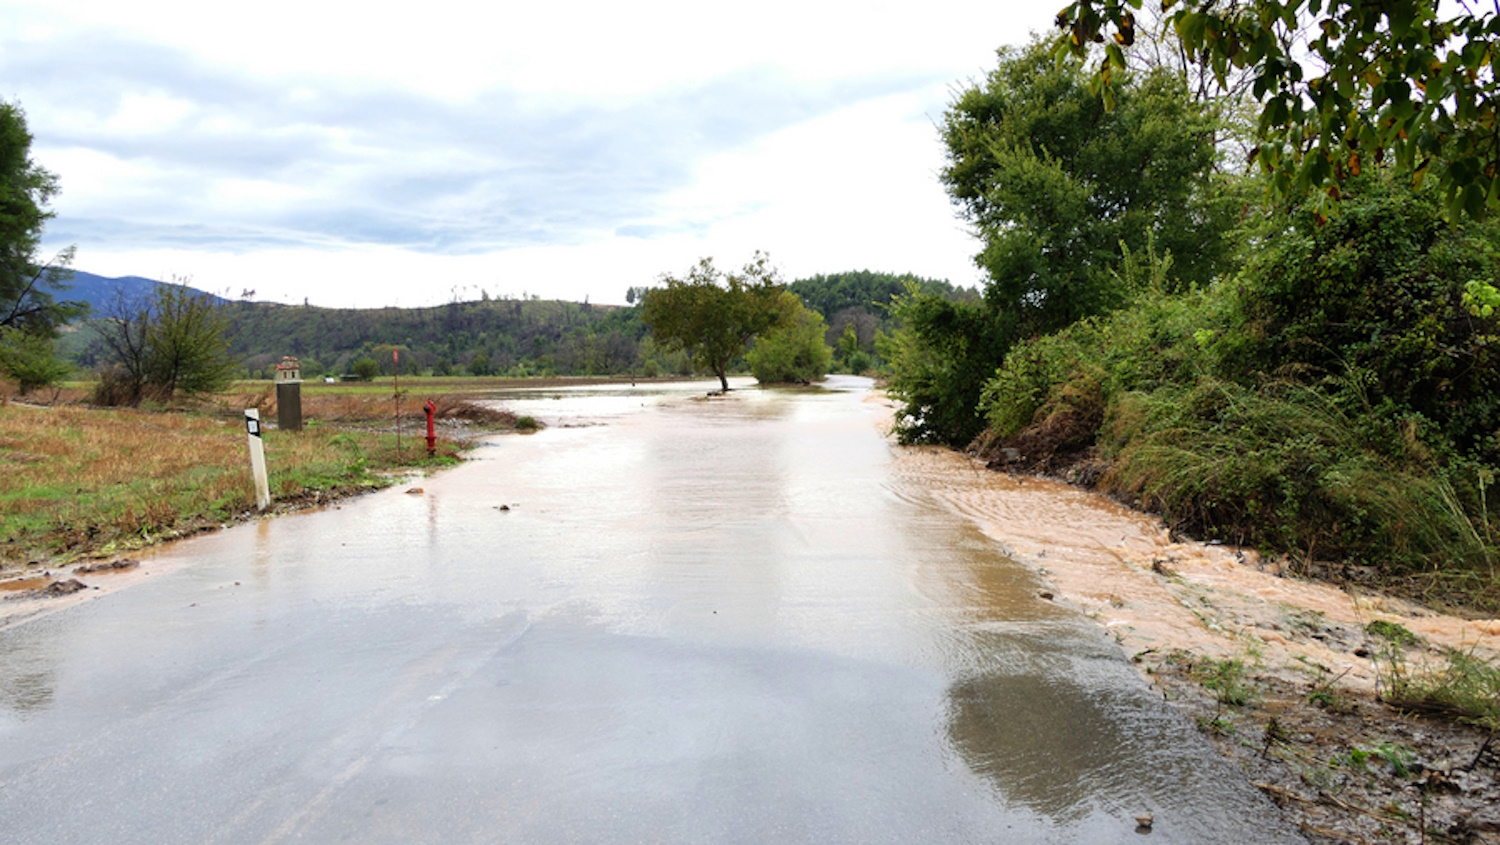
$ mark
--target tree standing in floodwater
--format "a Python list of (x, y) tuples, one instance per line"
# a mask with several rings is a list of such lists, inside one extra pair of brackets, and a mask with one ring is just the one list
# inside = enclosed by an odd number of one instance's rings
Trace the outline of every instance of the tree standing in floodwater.
[(787, 314), (778, 304), (785, 287), (766, 255), (758, 251), (739, 273), (725, 273), (714, 267), (711, 258), (704, 258), (681, 279), (665, 275), (661, 279), (665, 286), (651, 289), (645, 295), (642, 319), (651, 329), (658, 343), (669, 351), (686, 350), (697, 364), (709, 370), (720, 379), (722, 391), (728, 392), (727, 369), (755, 336), (779, 324)]

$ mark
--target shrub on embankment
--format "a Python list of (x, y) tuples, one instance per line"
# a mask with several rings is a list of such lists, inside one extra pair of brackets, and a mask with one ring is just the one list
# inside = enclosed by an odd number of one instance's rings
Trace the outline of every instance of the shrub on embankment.
[(1325, 562), (1362, 564), (1429, 595), (1497, 608), (1495, 519), (1500, 517), (1489, 494), (1500, 458), (1500, 325), (1464, 292), (1500, 276), (1500, 239), (1493, 224), (1456, 227), (1442, 220), (1437, 198), (1385, 180), (1365, 179), (1336, 216), (1319, 227), (1310, 208), (1268, 216), (1248, 237), (1254, 257), (1235, 275), (1178, 296), (1151, 287), (1126, 308), (1014, 346), (984, 390), (982, 404), (989, 426), (979, 446), (1016, 448), (1026, 463), (1043, 471), (1066, 472), (1161, 514), (1178, 530), (1288, 554), (1297, 565)]

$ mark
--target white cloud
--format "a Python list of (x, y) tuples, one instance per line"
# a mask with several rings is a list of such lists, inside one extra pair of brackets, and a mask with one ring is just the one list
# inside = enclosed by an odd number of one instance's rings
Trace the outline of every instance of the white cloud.
[(111, 115), (103, 127), (105, 131), (122, 134), (136, 134), (170, 132), (177, 128), (194, 110), (194, 104), (180, 98), (150, 93), (144, 94), (128, 93), (121, 98), (115, 113)]
[(110, 275), (189, 275), (211, 290), (251, 288), (282, 301), (343, 305), (418, 304), (445, 301), (453, 288), (621, 302), (625, 289), (709, 255), (732, 265), (765, 249), (789, 276), (867, 268), (978, 282), (969, 257), (975, 251), (936, 180), (943, 156), (934, 125), (954, 86), (992, 67), (994, 50), (1050, 23), (1050, 13), (1030, 3), (937, 1), (928, 4), (769, 1), (723, 8), (699, 2), (484, 3), (431, 0), (420, 7), (277, 0), (244, 7), (151, 0), (123, 4), (77, 0), (12, 0), (0, 13), (0, 70), (31, 119), (37, 158), (63, 180), (48, 244), (78, 243), (80, 268)]

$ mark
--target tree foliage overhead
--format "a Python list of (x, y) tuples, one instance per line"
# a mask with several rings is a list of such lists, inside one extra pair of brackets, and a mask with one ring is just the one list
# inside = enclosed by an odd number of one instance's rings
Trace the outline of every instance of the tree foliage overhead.
[(719, 377), (723, 391), (728, 391), (727, 372), (731, 363), (744, 352), (752, 338), (778, 324), (788, 316), (780, 298), (785, 288), (766, 255), (758, 252), (738, 273), (719, 271), (708, 258), (703, 259), (682, 278), (662, 276), (662, 285), (645, 294), (643, 320), (650, 327), (657, 342), (665, 347), (689, 351), (695, 361)]
[[(1443, 4), (1425, 0), (1163, 0), (1178, 35), (1192, 59), (1223, 83), (1236, 68), (1253, 70), (1252, 95), (1262, 104), (1258, 126), (1261, 142), (1252, 155), (1269, 176), (1273, 195), (1283, 198), (1323, 191), (1336, 202), (1345, 181), (1389, 158), (1419, 182), (1430, 173), (1437, 177), (1450, 216), (1481, 216), (1500, 204), (1500, 135), (1497, 130), (1496, 68), (1500, 61), (1500, 7), (1475, 9), (1469, 3)], [(1077, 0), (1060, 11), (1056, 22), (1066, 33), (1058, 51), (1082, 55), (1104, 44), (1095, 80), (1106, 104), (1113, 103), (1116, 74), (1126, 66), (1124, 51), (1133, 45), (1141, 0)]]

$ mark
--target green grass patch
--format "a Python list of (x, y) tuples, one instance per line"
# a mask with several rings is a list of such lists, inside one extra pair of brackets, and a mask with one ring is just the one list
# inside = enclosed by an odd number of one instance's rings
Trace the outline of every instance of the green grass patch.
[(1374, 620), (1365, 626), (1365, 632), (1395, 646), (1402, 647), (1410, 647), (1419, 645), (1421, 641), (1417, 635), (1399, 623), (1394, 623), (1383, 620)]
[(1451, 719), (1493, 732), (1500, 731), (1500, 669), (1469, 651), (1449, 650), (1443, 663), (1434, 666), (1414, 668), (1404, 660), (1388, 659), (1380, 665), (1381, 698), (1396, 707)]
[(1247, 668), (1243, 661), (1236, 658), (1220, 660), (1205, 660), (1194, 666), (1193, 675), (1204, 687), (1214, 693), (1217, 701), (1222, 704), (1235, 707), (1241, 707), (1253, 700), (1256, 693), (1248, 678)]

